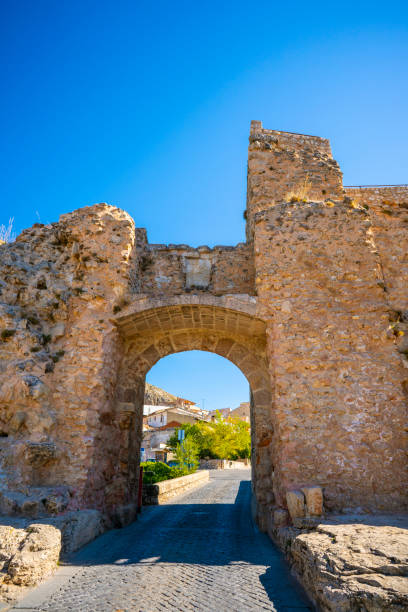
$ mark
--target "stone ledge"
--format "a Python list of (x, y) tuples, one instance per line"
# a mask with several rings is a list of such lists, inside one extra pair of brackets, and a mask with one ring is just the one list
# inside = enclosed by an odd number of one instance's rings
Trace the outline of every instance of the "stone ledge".
[(92, 540), (105, 531), (106, 525), (100, 512), (96, 510), (89, 509), (75, 512), (69, 512), (62, 516), (37, 519), (28, 519), (20, 517), (0, 516), (0, 609), (3, 601), (11, 602), (18, 600), (26, 594), (28, 588), (39, 584), (56, 571), (59, 558), (74, 552)]
[(204, 459), (200, 461), (200, 468), (208, 470), (241, 469), (250, 469), (251, 465), (249, 460), (234, 461), (222, 459)]
[(143, 484), (143, 505), (158, 505), (172, 498), (196, 487), (206, 483), (209, 479), (209, 470), (200, 470), (192, 474), (152, 484)]
[(59, 530), (61, 534), (61, 555), (69, 554), (77, 550), (101, 534), (106, 530), (107, 524), (101, 512), (94, 509), (85, 509), (83, 510), (73, 511), (67, 512), (58, 516), (33, 518), (14, 516), (0, 515), (0, 528), (19, 529), (27, 529), (31, 524), (36, 524), (47, 526), (51, 526)]
[(125, 308), (117, 315), (111, 318), (113, 322), (120, 327), (135, 315), (159, 308), (166, 308), (170, 306), (200, 306), (219, 307), (225, 309), (231, 309), (252, 316), (257, 316), (257, 298), (248, 294), (226, 294), (222, 296), (207, 295), (198, 295), (186, 293), (175, 296), (170, 296), (162, 298), (155, 298), (144, 294), (135, 297), (131, 304)]
[(293, 571), (320, 611), (325, 612), (401, 612), (408, 609), (408, 517), (400, 515), (338, 515), (319, 522), (314, 528), (309, 530), (290, 527), (269, 527), (268, 533), (278, 544), (284, 552), (290, 563)]

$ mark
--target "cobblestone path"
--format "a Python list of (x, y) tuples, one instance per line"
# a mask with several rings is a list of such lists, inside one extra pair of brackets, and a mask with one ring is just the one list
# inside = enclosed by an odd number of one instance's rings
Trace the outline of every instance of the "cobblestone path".
[(163, 612), (167, 611), (236, 612), (270, 610), (290, 612), (312, 610), (289, 573), (280, 553), (265, 535), (260, 533), (250, 519), (250, 470), (214, 471), (209, 483), (164, 505), (146, 509), (139, 520), (126, 528), (109, 532), (86, 547), (70, 560), (71, 577), (62, 581), (58, 574), (46, 585), (44, 601), (35, 601), (36, 593), (14, 609), (37, 610), (44, 612)]

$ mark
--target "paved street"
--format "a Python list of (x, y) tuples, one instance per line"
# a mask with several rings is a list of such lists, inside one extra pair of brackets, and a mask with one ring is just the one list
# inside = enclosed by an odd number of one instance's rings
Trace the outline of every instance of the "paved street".
[(37, 610), (52, 612), (158, 612), (173, 611), (232, 612), (268, 610), (291, 612), (312, 609), (302, 595), (289, 574), (281, 555), (266, 535), (259, 533), (250, 518), (250, 470), (213, 471), (209, 483), (162, 506), (146, 508), (140, 519), (128, 527), (105, 534), (83, 549), (44, 586), (36, 590), (14, 609)]

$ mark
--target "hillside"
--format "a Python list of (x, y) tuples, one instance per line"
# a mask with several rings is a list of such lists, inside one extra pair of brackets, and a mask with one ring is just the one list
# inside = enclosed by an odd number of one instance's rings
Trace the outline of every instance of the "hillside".
[(171, 394), (160, 388), (146, 382), (145, 386), (145, 390), (144, 403), (148, 405), (172, 405), (177, 403), (177, 397)]

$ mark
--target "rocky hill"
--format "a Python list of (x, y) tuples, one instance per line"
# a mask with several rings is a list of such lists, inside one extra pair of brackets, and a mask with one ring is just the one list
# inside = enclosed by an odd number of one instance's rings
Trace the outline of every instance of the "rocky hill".
[(177, 397), (171, 394), (160, 388), (146, 382), (145, 387), (145, 392), (144, 403), (150, 405), (172, 405), (177, 403)]

